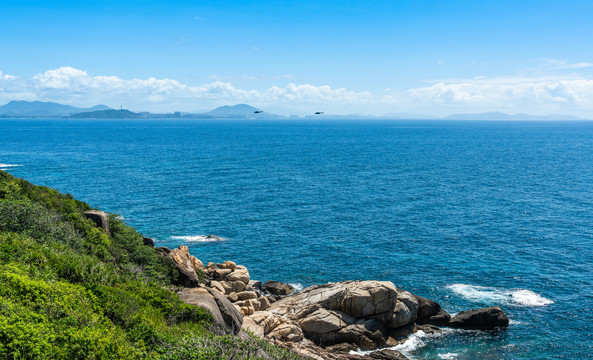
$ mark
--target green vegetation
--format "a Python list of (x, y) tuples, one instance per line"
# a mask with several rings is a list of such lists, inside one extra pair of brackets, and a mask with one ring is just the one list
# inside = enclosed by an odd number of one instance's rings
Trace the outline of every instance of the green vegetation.
[(82, 118), (105, 119), (122, 119), (139, 118), (143, 117), (141, 114), (135, 113), (125, 109), (117, 110), (110, 109), (108, 110), (100, 110), (87, 112), (83, 112), (70, 115), (71, 118)]
[(111, 237), (84, 216), (84, 211), (90, 210), (90, 206), (52, 189), (34, 185), (0, 170), (0, 359), (237, 359), (258, 358), (262, 350), (274, 359), (295, 359), (295, 356), (260, 340), (252, 339), (245, 340), (213, 330), (211, 314), (200, 308), (182, 303), (174, 292), (174, 281), (178, 276), (177, 270), (170, 261), (157, 255), (153, 248), (144, 245), (140, 234), (112, 215), (110, 219)]

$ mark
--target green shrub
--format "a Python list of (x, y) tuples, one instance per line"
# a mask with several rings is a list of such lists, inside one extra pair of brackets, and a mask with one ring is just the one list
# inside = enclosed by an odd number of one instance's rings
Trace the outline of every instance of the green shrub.
[(258, 359), (262, 349), (273, 359), (296, 359), (297, 357), (262, 340), (250, 339), (244, 340), (231, 336), (221, 336), (211, 331), (213, 319), (211, 314), (204, 309), (183, 303), (171, 289), (179, 273), (170, 260), (157, 255), (153, 248), (144, 245), (140, 234), (113, 215), (110, 218), (111, 238), (83, 215), (91, 206), (49, 188), (36, 186), (0, 170), (0, 359)]

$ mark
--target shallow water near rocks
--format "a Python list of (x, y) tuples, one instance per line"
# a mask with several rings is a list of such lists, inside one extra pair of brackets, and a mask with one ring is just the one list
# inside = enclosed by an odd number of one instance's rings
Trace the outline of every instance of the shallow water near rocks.
[[(248, 267), (253, 279), (282, 281), (301, 286), (340, 280), (363, 279), (388, 280), (409, 291), (436, 300), (450, 313), (499, 304), (512, 320), (508, 330), (494, 333), (450, 331), (437, 335), (417, 335), (401, 351), (416, 359), (472, 359), (593, 358), (593, 122), (578, 122), (310, 121), (180, 120), (77, 120), (1, 119), (0, 130), (0, 168), (40, 185), (51, 186), (107, 211), (117, 213), (146, 236), (155, 238), (158, 246), (188, 245), (192, 254), (205, 261), (233, 260)], [(222, 237), (223, 241), (205, 241), (210, 233)]]

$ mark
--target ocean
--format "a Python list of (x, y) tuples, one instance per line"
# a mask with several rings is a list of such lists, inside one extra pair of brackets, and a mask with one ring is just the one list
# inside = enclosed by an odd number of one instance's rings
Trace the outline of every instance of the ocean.
[[(499, 304), (512, 320), (507, 331), (489, 332), (449, 330), (437, 335), (417, 334), (398, 350), (415, 359), (593, 359), (593, 122), (376, 121), (370, 120), (112, 120), (0, 119), (0, 168), (39, 185), (50, 186), (104, 210), (117, 213), (146, 236), (156, 239), (157, 246), (190, 246), (190, 252), (205, 262), (231, 260), (249, 267), (252, 279), (285, 281), (300, 288), (330, 281), (369, 279), (391, 281), (397, 286), (437, 301), (450, 313)], [(224, 241), (209, 241), (208, 234), (220, 236)]]

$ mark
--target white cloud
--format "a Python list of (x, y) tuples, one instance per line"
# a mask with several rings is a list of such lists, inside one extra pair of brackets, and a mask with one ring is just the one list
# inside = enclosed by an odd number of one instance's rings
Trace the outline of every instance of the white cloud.
[[(173, 79), (158, 79), (154, 78), (125, 80), (115, 76), (91, 76), (85, 71), (69, 67), (62, 67), (38, 74), (30, 79), (23, 79), (0, 73), (0, 100), (7, 101), (17, 99), (55, 101), (84, 106), (100, 103), (119, 104), (138, 110), (165, 111), (180, 110), (189, 111), (202, 106), (217, 106), (224, 103), (251, 102), (255, 104), (283, 103), (304, 106), (327, 102), (336, 104), (364, 102), (371, 97), (370, 93), (349, 91), (343, 88), (334, 89), (327, 85), (317, 86), (309, 84), (289, 84), (284, 87), (273, 86), (266, 90), (249, 90), (237, 88), (227, 81), (223, 81), (213, 76), (214, 81), (198, 86), (190, 86)], [(282, 75), (274, 78), (290, 78), (290, 75)]]
[(593, 63), (587, 62), (570, 63), (564, 60), (554, 59), (540, 59), (543, 63), (542, 68), (555, 69), (581, 69), (586, 68), (593, 67)]
[(545, 77), (537, 78), (509, 77), (495, 78), (478, 77), (471, 79), (441, 80), (429, 86), (414, 88), (394, 94), (386, 95), (382, 98), (383, 102), (403, 106), (409, 109), (431, 109), (444, 114), (454, 111), (488, 111), (527, 112), (538, 114), (553, 112), (561, 112), (569, 114), (578, 114), (590, 116), (593, 112), (593, 80), (578, 78)]
[[(312, 110), (322, 110), (335, 113), (364, 112), (382, 113), (403, 111), (442, 115), (453, 112), (494, 111), (544, 113), (554, 112), (588, 116), (593, 116), (593, 80), (576, 76), (506, 77), (491, 78), (479, 76), (469, 79), (452, 79), (435, 81), (428, 85), (404, 90), (378, 89), (377, 94), (326, 85), (299, 84), (291, 83), (284, 86), (272, 86), (266, 89), (246, 89), (238, 87), (220, 77), (212, 77), (213, 81), (199, 86), (191, 86), (172, 79), (125, 79), (115, 76), (93, 76), (82, 70), (69, 67), (62, 67), (38, 74), (31, 78), (24, 78), (0, 72), (0, 104), (13, 100), (32, 100), (53, 101), (80, 106), (90, 106), (101, 103), (117, 107), (121, 104), (125, 107), (137, 111), (189, 111), (212, 108), (223, 104), (246, 103), (272, 110), (305, 113)], [(268, 81), (275, 77), (263, 77)]]
[(564, 79), (546, 78), (542, 79), (516, 78), (478, 78), (480, 79), (462, 80), (455, 82), (439, 82), (431, 86), (411, 89), (406, 92), (414, 101), (418, 101), (439, 104), (448, 104), (467, 105), (474, 104), (503, 106), (508, 105), (522, 106), (528, 103), (533, 104), (544, 104), (555, 103), (570, 104), (575, 106), (588, 108), (593, 107), (593, 80), (581, 79)]

